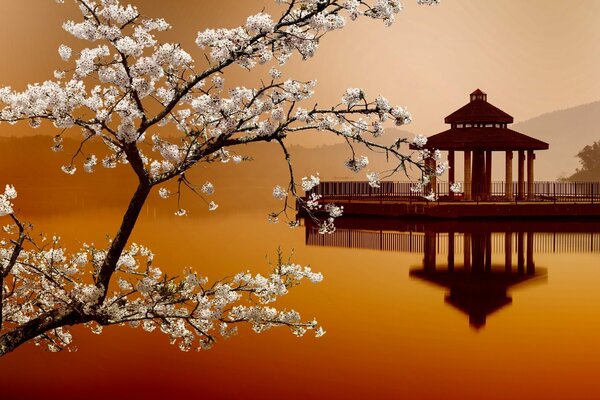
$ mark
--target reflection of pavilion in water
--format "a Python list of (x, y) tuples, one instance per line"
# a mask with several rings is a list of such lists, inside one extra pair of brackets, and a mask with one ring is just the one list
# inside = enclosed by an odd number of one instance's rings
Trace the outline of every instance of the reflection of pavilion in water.
[(423, 265), (410, 271), (410, 276), (447, 289), (445, 301), (468, 315), (472, 327), (479, 329), (485, 325), (487, 316), (513, 302), (507, 291), (515, 286), (546, 279), (546, 271), (536, 267), (534, 260), (534, 253), (556, 253), (591, 252), (600, 253), (600, 227), (597, 222), (515, 221), (449, 221), (413, 222), (378, 219), (358, 219), (342, 218), (337, 221), (338, 230), (330, 235), (319, 235), (317, 229), (309, 224), (306, 227), (306, 241), (308, 245), (343, 247), (406, 252), (417, 252), (423, 254)]
[[(479, 329), (485, 325), (487, 316), (511, 303), (512, 299), (508, 294), (508, 290), (516, 285), (530, 282), (536, 278), (546, 278), (546, 273), (536, 268), (534, 261), (534, 232), (505, 232), (500, 235), (487, 231), (466, 231), (462, 233), (463, 240), (462, 263), (455, 259), (455, 232), (449, 232), (446, 237), (447, 243), (447, 264), (441, 265), (437, 259), (436, 232), (425, 231), (423, 267), (410, 270), (410, 276), (449, 289), (444, 301), (469, 315), (470, 326)], [(492, 262), (492, 236), (504, 238), (504, 263)], [(513, 248), (516, 244), (516, 264), (513, 260)]]

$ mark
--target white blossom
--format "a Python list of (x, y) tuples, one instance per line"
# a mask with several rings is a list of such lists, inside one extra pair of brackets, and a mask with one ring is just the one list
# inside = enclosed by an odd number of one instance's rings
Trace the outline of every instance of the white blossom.
[(438, 199), (438, 197), (436, 193), (432, 191), (429, 192), (429, 193), (423, 196), (426, 200), (431, 201), (437, 201)]
[(273, 79), (277, 79), (280, 78), (282, 74), (281, 73), (280, 71), (274, 68), (272, 68), (269, 70), (269, 74)]
[(366, 176), (368, 181), (369, 185), (374, 188), (379, 188), (380, 186), (380, 178), (378, 173), (376, 172), (367, 172)]
[(335, 204), (331, 203), (327, 203), (324, 208), (329, 214), (330, 218), (336, 218), (342, 216), (343, 212), (343, 206), (336, 206)]
[(462, 187), (460, 183), (459, 182), (455, 182), (451, 184), (449, 188), (451, 192), (456, 193), (461, 193), (462, 189)]
[(308, 110), (302, 108), (298, 108), (296, 114), (296, 119), (302, 122), (308, 122), (310, 118), (310, 116)]
[(262, 13), (257, 14), (247, 18), (246, 27), (250, 32), (265, 33), (272, 32), (274, 27), (274, 22), (268, 14)]
[(412, 118), (410, 114), (407, 109), (403, 107), (398, 106), (391, 109), (390, 113), (395, 120), (395, 124), (398, 126), (410, 124), (412, 122)]
[(16, 190), (14, 186), (12, 185), (7, 184), (5, 187), (4, 195), (6, 198), (7, 199), (12, 200), (16, 198), (17, 198), (18, 195)]
[(425, 185), (423, 182), (418, 182), (411, 184), (410, 189), (411, 192), (414, 193), (420, 193)]
[(53, 139), (54, 144), (53, 145), (51, 148), (53, 152), (59, 152), (63, 150), (63, 146), (62, 142), (63, 140), (61, 136), (55, 136)]
[(168, 198), (171, 194), (171, 193), (167, 188), (161, 187), (158, 192), (160, 197), (164, 199)]
[(309, 210), (313, 211), (322, 207), (321, 206), (318, 201), (323, 197), (320, 195), (315, 193), (311, 193), (308, 197), (308, 198), (306, 202), (306, 206)]
[(97, 165), (98, 161), (96, 156), (92, 154), (91, 155), (87, 157), (85, 161), (83, 166), (85, 172), (89, 173), (93, 172), (93, 168)]
[(320, 224), (318, 232), (320, 234), (330, 234), (334, 233), (336, 229), (334, 223), (334, 219), (331, 217), (326, 220)]
[(426, 136), (419, 134), (420, 135), (416, 135), (413, 139), (413, 144), (418, 147), (424, 147), (427, 143), (428, 139)]
[(450, 169), (450, 168), (449, 164), (447, 160), (445, 160), (438, 163), (437, 162), (436, 168), (434, 172), (434, 175), (439, 176), (443, 175), (446, 171)]
[(273, 197), (278, 200), (284, 200), (288, 195), (288, 193), (280, 186), (278, 185), (273, 188)]
[(65, 173), (69, 175), (74, 175), (76, 171), (77, 168), (71, 165), (65, 165), (61, 167), (61, 170)]
[(348, 89), (347, 89), (343, 97), (342, 98), (342, 103), (348, 105), (348, 107), (351, 107), (355, 105), (364, 99), (364, 93), (362, 89), (356, 88), (350, 88)]
[(364, 156), (362, 156), (357, 159), (355, 158), (351, 158), (345, 162), (345, 166), (349, 169), (354, 172), (358, 172), (365, 168), (369, 163), (368, 157)]
[(318, 172), (315, 177), (315, 175), (311, 175), (310, 178), (306, 177), (303, 177), (301, 183), (302, 187), (304, 191), (310, 191), (320, 183), (320, 178)]
[(202, 193), (206, 194), (207, 195), (212, 195), (214, 192), (214, 186), (210, 181), (209, 183), (208, 181), (204, 183), (201, 188)]
[(68, 61), (70, 59), (72, 52), (71, 48), (63, 44), (62, 43), (59, 47), (58, 51), (60, 56), (64, 61)]
[(9, 200), (13, 199), (17, 197), (16, 191), (12, 185), (6, 185), (5, 192), (0, 195), (0, 217), (14, 213), (13, 212), (13, 204)]
[(318, 338), (323, 336), (326, 332), (322, 327), (319, 327), (315, 332), (315, 337), (317, 337)]

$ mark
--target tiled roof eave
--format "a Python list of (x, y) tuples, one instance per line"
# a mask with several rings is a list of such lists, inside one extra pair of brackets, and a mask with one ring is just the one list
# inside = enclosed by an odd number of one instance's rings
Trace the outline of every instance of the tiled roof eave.
[[(549, 148), (549, 144), (516, 131), (506, 128), (488, 128), (453, 128), (429, 137), (425, 147), (429, 149), (450, 150), (480, 150), (503, 151), (534, 150), (545, 150)], [(415, 145), (410, 145), (410, 149), (419, 149)]]

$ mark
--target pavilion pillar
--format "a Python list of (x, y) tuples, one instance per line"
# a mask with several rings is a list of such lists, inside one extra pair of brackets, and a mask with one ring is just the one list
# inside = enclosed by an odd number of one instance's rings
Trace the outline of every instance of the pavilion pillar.
[(485, 191), (486, 197), (489, 198), (491, 197), (492, 189), (492, 151), (488, 150), (487, 152), (486, 150), (485, 161), (485, 177), (486, 175)]
[(464, 200), (472, 200), (472, 178), (471, 174), (472, 170), (471, 165), (471, 150), (465, 150), (464, 153)]
[(449, 232), (448, 235), (448, 254), (447, 258), (448, 264), (448, 271), (450, 272), (454, 271), (455, 257), (455, 236), (454, 232)]
[(527, 188), (528, 198), (532, 200), (535, 196), (534, 189), (534, 165), (535, 155), (533, 150), (528, 150), (527, 155)]
[(486, 246), (485, 246), (487, 239), (485, 234), (477, 233), (472, 235), (471, 239), (472, 251), (472, 272), (483, 272), (485, 267), (485, 254)]
[(485, 238), (485, 270), (490, 273), (492, 266), (492, 236), (491, 231), (490, 233), (486, 233)]
[(506, 151), (505, 168), (505, 195), (508, 200), (512, 199), (513, 194), (512, 175), (513, 153), (512, 151)]
[(473, 150), (472, 171), (472, 196), (477, 200), (481, 200), (482, 195), (484, 195), (485, 191), (486, 182), (485, 171), (485, 155), (484, 151), (480, 150)]
[(518, 194), (517, 198), (521, 200), (524, 199), (525, 189), (524, 167), (525, 161), (525, 154), (523, 150), (519, 150), (518, 153)]
[(505, 232), (505, 272), (510, 274), (512, 271), (512, 233), (510, 232)]
[(533, 257), (534, 251), (534, 234), (531, 230), (527, 232), (526, 251), (526, 269), (528, 274), (535, 274), (535, 265), (533, 259), (535, 258)]
[[(455, 154), (454, 150), (450, 150), (448, 153), (448, 160), (449, 164), (448, 179), (449, 185), (451, 185), (455, 183)], [(454, 199), (454, 193), (449, 188), (449, 195), (450, 199)]]
[(470, 269), (471, 263), (471, 234), (466, 232), (465, 232), (463, 238), (464, 238), (463, 249), (464, 269), (467, 273)]
[(517, 269), (519, 274), (523, 274), (524, 272), (525, 257), (524, 254), (525, 253), (524, 248), (524, 232), (520, 230), (517, 234)]
[(425, 232), (424, 243), (424, 266), (425, 270), (430, 271), (435, 271), (436, 267), (436, 236), (435, 232)]

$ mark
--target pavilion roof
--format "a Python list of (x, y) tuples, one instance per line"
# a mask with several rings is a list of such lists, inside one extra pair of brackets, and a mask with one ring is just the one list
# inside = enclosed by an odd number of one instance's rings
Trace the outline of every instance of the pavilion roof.
[(477, 89), (470, 94), (470, 102), (446, 117), (444, 122), (449, 124), (456, 123), (513, 123), (513, 117), (490, 103), (487, 102), (487, 94), (479, 89)]
[(472, 122), (495, 123), (513, 123), (513, 117), (485, 100), (473, 100), (444, 118), (445, 123), (467, 123)]
[[(481, 150), (502, 151), (525, 150), (545, 150), (549, 148), (549, 144), (537, 139), (507, 128), (485, 127), (473, 127), (469, 128), (452, 128), (437, 134), (429, 137), (425, 147), (430, 149), (449, 150)], [(416, 146), (411, 144), (410, 149), (419, 149)]]

